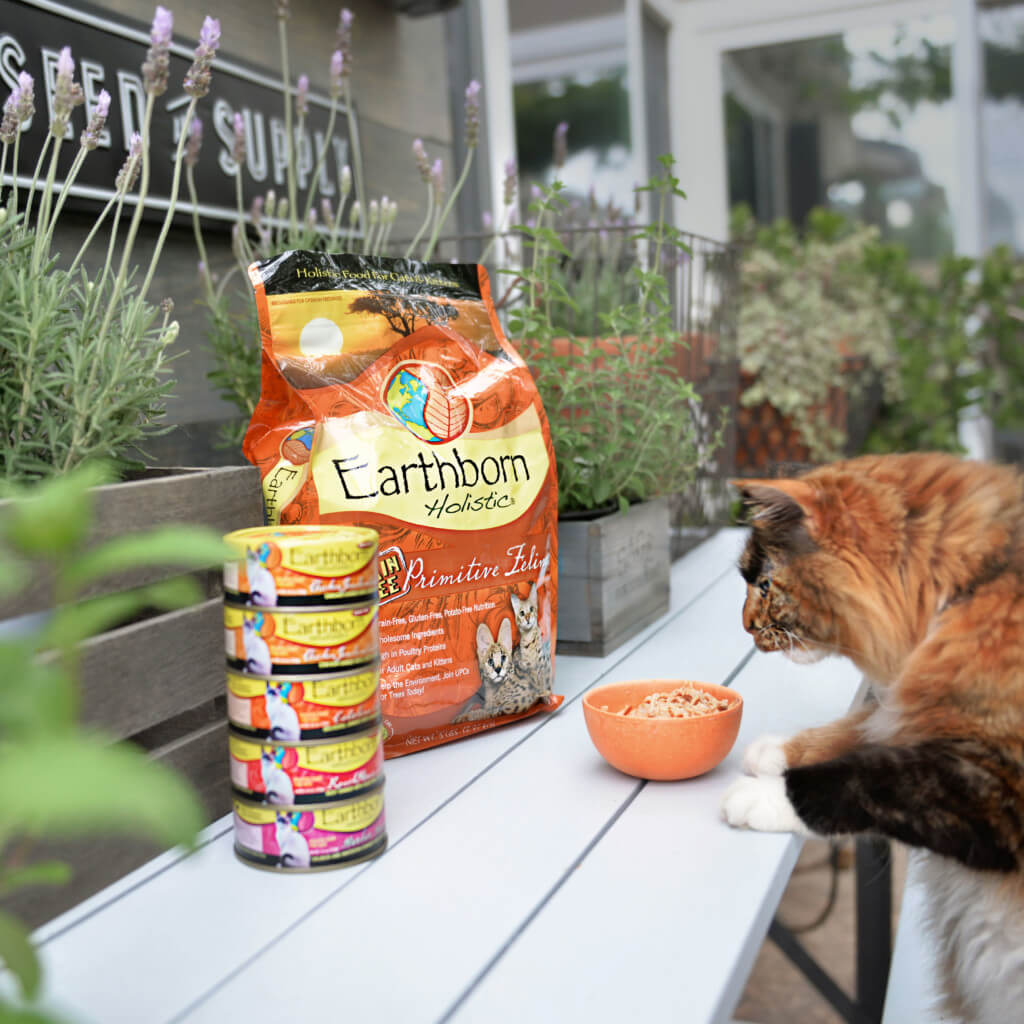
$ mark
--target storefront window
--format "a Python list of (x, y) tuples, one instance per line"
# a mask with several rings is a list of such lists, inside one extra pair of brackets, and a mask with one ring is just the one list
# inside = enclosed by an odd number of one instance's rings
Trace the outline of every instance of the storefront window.
[(783, 215), (801, 224), (811, 209), (822, 204), (877, 225), (886, 237), (904, 242), (916, 259), (930, 261), (953, 248), (952, 214), (957, 185), (950, 65), (953, 28), (951, 18), (937, 17), (904, 24), (855, 29), (826, 37), (730, 51), (722, 55), (730, 203), (746, 202), (763, 222)]
[[(623, 209), (632, 209), (635, 182), (630, 140), (629, 108), (625, 66), (515, 84), (514, 95), (517, 150), (524, 188), (533, 183), (550, 184), (556, 177), (565, 184), (570, 195), (581, 198), (587, 196), (592, 188), (595, 200), (602, 204), (610, 202)], [(557, 169), (553, 151), (554, 130), (561, 121), (568, 124), (564, 164)]]
[(1024, 253), (1024, 82), (1024, 2), (979, 10), (979, 29), (982, 41), (985, 70), (985, 91), (983, 103), (983, 135), (986, 241), (989, 246), (1004, 243)]

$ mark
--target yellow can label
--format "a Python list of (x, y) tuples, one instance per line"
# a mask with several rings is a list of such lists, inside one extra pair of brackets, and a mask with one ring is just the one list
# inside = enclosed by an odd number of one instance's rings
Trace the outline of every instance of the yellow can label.
[(331, 647), (347, 643), (366, 630), (372, 622), (374, 612), (366, 607), (352, 610), (340, 609), (322, 612), (293, 613), (285, 611), (276, 612), (276, 635), (282, 639), (309, 647)]
[[(330, 707), (350, 707), (367, 700), (373, 696), (378, 684), (379, 670), (375, 667), (353, 675), (321, 680), (300, 678), (285, 680), (294, 686), (301, 685), (303, 701)], [(227, 675), (227, 685), (230, 692), (236, 696), (247, 699), (265, 697), (267, 680), (260, 678), (246, 677), (229, 671)]]
[[(384, 806), (384, 796), (382, 788), (365, 797), (352, 799), (336, 806), (309, 810), (303, 809), (302, 814), (313, 814), (313, 827), (321, 831), (344, 832), (357, 832), (366, 828), (380, 817)], [(265, 805), (257, 806), (235, 800), (234, 811), (242, 821), (254, 825), (273, 825), (280, 813), (280, 809)]]
[[(379, 728), (367, 733), (350, 739), (304, 747), (288, 747), (295, 752), (296, 759), (291, 770), (300, 769), (315, 772), (335, 774), (351, 771), (367, 763), (374, 755), (381, 741), (381, 734)], [(271, 750), (280, 749), (276, 745), (250, 741), (231, 734), (229, 738), (229, 750), (232, 757), (241, 762), (259, 762), (263, 749)]]

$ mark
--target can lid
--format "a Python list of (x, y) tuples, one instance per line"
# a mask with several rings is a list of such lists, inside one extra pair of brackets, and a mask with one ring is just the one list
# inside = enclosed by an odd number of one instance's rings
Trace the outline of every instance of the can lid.
[[(355, 611), (373, 608), (379, 604), (379, 594), (375, 588), (372, 593), (348, 595), (319, 604), (293, 604), (280, 601), (274, 605), (259, 605), (248, 602), (241, 594), (230, 591), (224, 591), (224, 603), (229, 606), (251, 611), (265, 612), (308, 613), (321, 615), (329, 614), (333, 611)], [(310, 599), (302, 597), (296, 600), (307, 601)]]
[(294, 684), (300, 684), (304, 682), (317, 683), (328, 683), (334, 679), (342, 679), (362, 675), (368, 672), (380, 672), (380, 660), (376, 658), (358, 664), (347, 666), (343, 669), (333, 673), (323, 673), (289, 674), (286, 678), (278, 675), (255, 674), (228, 666), (227, 674), (247, 679), (258, 680), (268, 683), (278, 683), (286, 682)]
[(329, 745), (338, 746), (360, 740), (376, 731), (382, 730), (382, 713), (378, 708), (372, 720), (360, 723), (345, 732), (322, 738), (290, 741), (257, 737), (238, 728), (229, 721), (229, 738), (234, 736), (238, 741), (261, 747), (270, 747), (286, 749), (299, 749)]
[(301, 524), (293, 525), (250, 527), (226, 533), (223, 539), (243, 556), (248, 546), (265, 541), (269, 541), (290, 547), (317, 546), (328, 544), (353, 544), (363, 547), (376, 546), (379, 541), (379, 534), (371, 528), (336, 524)]

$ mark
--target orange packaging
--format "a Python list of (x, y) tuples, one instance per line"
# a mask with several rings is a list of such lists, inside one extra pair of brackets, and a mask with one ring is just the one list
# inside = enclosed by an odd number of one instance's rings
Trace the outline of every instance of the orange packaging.
[(293, 250), (250, 266), (262, 337), (262, 391), (242, 451), (261, 471), (267, 525), (336, 524), (370, 528), (378, 532), (380, 691), (388, 758), (452, 740), (561, 704), (553, 693), (557, 600), (557, 482), (547, 419), (527, 366), (501, 333), (485, 270), (475, 265), (433, 263)]

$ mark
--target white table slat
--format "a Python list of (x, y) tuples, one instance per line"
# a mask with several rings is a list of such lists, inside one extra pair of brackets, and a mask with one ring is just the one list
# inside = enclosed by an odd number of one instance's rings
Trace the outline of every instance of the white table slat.
[(808, 669), (782, 657), (757, 654), (732, 683), (745, 699), (744, 718), (734, 750), (718, 768), (701, 778), (673, 783), (648, 783), (531, 925), (528, 942), (516, 941), (463, 1005), (455, 1021), (516, 1022), (543, 1008), (548, 1020), (614, 1022), (626, 1020), (708, 1022), (729, 1021), (802, 844), (794, 835), (733, 831), (718, 818), (722, 790), (738, 776), (744, 746), (764, 732), (786, 733), (839, 716), (847, 709), (859, 686), (859, 673), (844, 660), (832, 659)]
[[(401, 850), (399, 841), (425, 820), (441, 819), (448, 811), (445, 801), (464, 798), (460, 790), (485, 771), (511, 749), (506, 761), (549, 729), (541, 717), (386, 764), (386, 801), (392, 849), (376, 861), (344, 871), (285, 877), (245, 868), (234, 859), (228, 832), (188, 858), (168, 853), (40, 930), (48, 1003), (73, 1009), (77, 1019), (109, 1023), (171, 1020), (261, 950), (273, 950), (275, 939), (337, 891), (350, 888), (369, 871), (376, 878)], [(632, 651), (643, 651), (652, 636), (675, 630), (682, 619), (704, 617), (710, 607), (703, 592), (719, 578), (735, 589), (734, 560), (741, 544), (739, 531), (724, 531), (673, 566), (673, 612), (606, 659), (558, 658), (557, 689), (571, 698), (619, 664)], [(512, 794), (487, 799), (491, 811), (521, 802), (530, 789), (521, 783)], [(713, 619), (702, 619), (701, 637), (712, 647), (721, 642)], [(727, 613), (724, 604), (717, 612), (735, 634), (737, 611), (734, 597)], [(381, 885), (373, 901), (377, 913), (387, 917), (379, 902), (389, 903), (387, 885)], [(343, 915), (334, 928), (334, 934), (350, 935), (347, 898)], [(329, 947), (335, 969), (341, 963), (337, 938)], [(611, 792), (632, 783), (612, 773)], [(96, 951), (100, 948), (111, 973), (98, 969)], [(224, 830), (228, 818), (207, 829), (208, 837)], [(577, 709), (579, 703), (559, 712), (550, 725)], [(725, 651), (723, 665), (735, 659), (735, 651)], [(421, 878), (421, 870), (405, 869)]]
[[(243, 1017), (257, 1013), (274, 998), (280, 979), (274, 965), (283, 957), (289, 964), (289, 1010), (298, 1017), (315, 1011), (323, 1003), (318, 980), (330, 976), (340, 959), (345, 965), (344, 1002), (347, 1015), (375, 1014), (383, 1020), (438, 1020), (487, 965), (641, 783), (610, 768), (595, 752), (584, 727), (579, 701), (575, 701), (488, 771), (484, 780), (468, 788), (344, 890), (343, 898), (320, 909), (184, 1018), (190, 1022), (221, 1022), (233, 1013)], [(743, 592), (738, 576), (730, 573), (663, 631), (666, 649), (681, 645), (699, 677), (724, 677), (750, 645), (741, 627), (725, 634), (708, 628), (710, 621), (736, 622), (737, 595)], [(417, 772), (414, 760), (395, 763), (389, 783), (400, 804), (407, 792), (407, 772)], [(636, 655), (621, 662), (614, 673), (631, 675), (636, 661), (647, 662), (650, 641)], [(395, 963), (400, 984), (381, 985), (387, 962)], [(678, 670), (679, 652), (660, 660), (659, 673)], [(359, 938), (353, 943), (338, 944), (339, 929)]]

